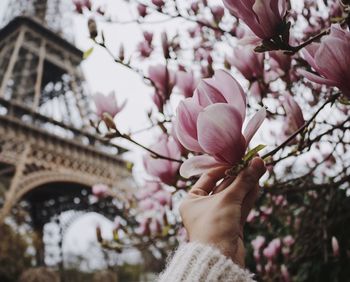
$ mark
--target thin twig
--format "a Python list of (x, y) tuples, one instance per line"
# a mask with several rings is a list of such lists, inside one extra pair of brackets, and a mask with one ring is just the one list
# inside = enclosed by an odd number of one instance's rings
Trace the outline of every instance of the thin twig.
[(272, 156), (284, 147), (298, 135), (303, 132), (305, 128), (306, 128), (310, 125), (320, 112), (326, 105), (335, 101), (340, 95), (340, 93), (339, 93), (330, 97), (315, 113), (308, 121), (295, 132), (289, 137), (281, 144), (277, 147), (271, 151), (265, 154), (260, 158), (265, 159), (271, 156)]

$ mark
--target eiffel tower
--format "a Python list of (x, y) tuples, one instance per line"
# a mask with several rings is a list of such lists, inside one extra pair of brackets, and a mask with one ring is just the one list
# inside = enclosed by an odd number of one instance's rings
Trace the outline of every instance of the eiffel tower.
[(23, 200), (29, 203), (33, 227), (41, 234), (44, 225), (65, 210), (88, 211), (92, 210), (110, 217), (119, 212), (109, 203), (90, 205), (89, 198), (92, 184), (101, 183), (116, 187), (119, 195), (128, 190), (131, 182), (131, 175), (120, 156), (125, 150), (96, 135), (89, 125), (89, 120), (93, 115), (90, 106), (90, 100), (80, 65), (84, 54), (69, 41), (64, 33), (62, 6), (64, 0), (10, 0), (5, 18), (6, 24), (0, 31), (0, 188), (5, 192), (0, 203), (0, 225), (18, 203)]

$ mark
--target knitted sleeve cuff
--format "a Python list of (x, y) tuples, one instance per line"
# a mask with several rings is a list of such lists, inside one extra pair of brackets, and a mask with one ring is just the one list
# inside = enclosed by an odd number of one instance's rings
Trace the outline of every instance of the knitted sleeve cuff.
[(158, 281), (163, 282), (215, 282), (219, 281), (226, 282), (232, 281), (237, 282), (249, 282), (253, 281), (253, 275), (248, 271), (241, 268), (230, 259), (225, 256), (217, 249), (213, 247), (200, 244), (201, 243), (187, 243), (179, 247), (179, 248), (168, 262), (167, 268), (161, 274)]

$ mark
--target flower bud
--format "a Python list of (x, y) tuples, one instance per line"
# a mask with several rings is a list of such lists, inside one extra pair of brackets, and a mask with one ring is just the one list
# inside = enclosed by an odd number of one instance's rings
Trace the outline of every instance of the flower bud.
[(103, 240), (101, 232), (101, 228), (102, 227), (98, 226), (96, 228), (96, 234), (97, 240), (100, 244)]
[(97, 37), (98, 33), (96, 21), (92, 18), (91, 17), (88, 21), (88, 28), (90, 36), (91, 39), (95, 39)]
[(145, 17), (147, 14), (147, 6), (146, 6), (142, 4), (138, 4), (137, 8), (138, 12), (141, 17)]

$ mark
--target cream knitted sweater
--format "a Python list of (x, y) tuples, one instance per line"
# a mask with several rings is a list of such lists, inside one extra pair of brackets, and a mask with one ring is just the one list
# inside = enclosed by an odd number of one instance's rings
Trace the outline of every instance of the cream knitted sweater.
[(210, 246), (206, 246), (198, 243), (188, 243), (183, 245), (174, 253), (173, 257), (169, 260), (167, 268), (161, 274), (158, 282), (232, 282), (253, 282), (253, 275), (249, 272), (241, 268), (230, 259), (225, 256), (218, 250)]

